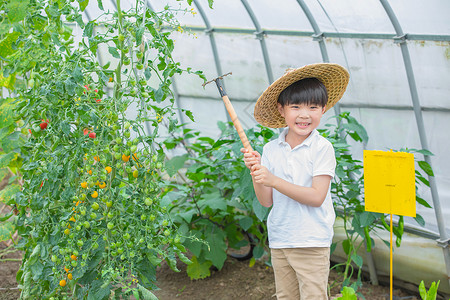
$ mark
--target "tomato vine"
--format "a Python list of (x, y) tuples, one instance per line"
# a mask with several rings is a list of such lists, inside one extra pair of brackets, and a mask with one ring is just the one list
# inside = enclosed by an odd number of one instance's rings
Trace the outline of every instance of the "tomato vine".
[[(176, 271), (176, 257), (187, 263), (191, 263), (183, 253), (185, 249), (166, 207), (159, 202), (166, 189), (166, 184), (162, 177), (165, 154), (159, 142), (159, 128), (163, 119), (169, 122), (169, 131), (175, 129), (177, 112), (170, 86), (172, 76), (186, 72), (171, 56), (175, 46), (170, 33), (179, 28), (174, 11), (167, 6), (161, 13), (150, 10), (142, 0), (136, 1), (136, 6), (126, 11), (121, 10), (121, 0), (116, 0), (117, 12), (105, 11), (96, 19), (85, 22), (81, 14), (90, 1), (59, 0), (55, 1), (34, 0), (24, 1), (13, 0), (1, 3), (2, 21), (10, 27), (3, 31), (1, 43), (9, 47), (2, 51), (2, 78), (13, 78), (14, 84), (6, 86), (10, 89), (10, 102), (18, 112), (16, 124), (11, 124), (2, 134), (7, 136), (20, 134), (20, 142), (14, 149), (20, 156), (21, 191), (16, 193), (13, 203), (18, 213), (16, 224), (20, 237), (18, 248), (24, 251), (23, 263), (17, 275), (22, 291), (21, 298), (61, 298), (65, 297), (103, 299), (113, 294), (117, 297), (149, 297), (155, 286), (155, 269), (163, 259)], [(74, 41), (74, 29), (81, 26), (83, 37), (77, 45)], [(110, 62), (101, 65), (97, 52), (108, 53)], [(103, 11), (102, 0), (96, 2)], [(200, 71), (195, 74), (203, 78)], [(147, 125), (151, 132), (145, 130)]]

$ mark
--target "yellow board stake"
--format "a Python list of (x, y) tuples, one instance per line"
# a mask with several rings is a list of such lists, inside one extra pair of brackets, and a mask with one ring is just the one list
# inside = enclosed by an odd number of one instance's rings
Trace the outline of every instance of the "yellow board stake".
[(414, 158), (413, 153), (376, 151), (364, 150), (364, 170), (365, 210), (367, 211), (390, 214), (390, 299), (392, 300), (393, 296), (393, 214), (414, 217), (416, 216), (416, 207)]
[(394, 299), (393, 298), (393, 246), (392, 248), (393, 240), (393, 221), (392, 214), (390, 214), (390, 300)]

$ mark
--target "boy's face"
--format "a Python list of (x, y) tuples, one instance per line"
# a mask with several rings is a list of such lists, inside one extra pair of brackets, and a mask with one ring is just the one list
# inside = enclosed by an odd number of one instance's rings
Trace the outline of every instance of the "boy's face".
[(325, 107), (320, 106), (316, 104), (291, 104), (283, 106), (278, 103), (278, 109), (281, 115), (285, 120), (290, 130), (289, 130), (287, 138), (291, 138), (300, 143), (304, 141), (310, 134), (313, 130), (319, 126), (320, 122), (322, 116), (325, 111)]

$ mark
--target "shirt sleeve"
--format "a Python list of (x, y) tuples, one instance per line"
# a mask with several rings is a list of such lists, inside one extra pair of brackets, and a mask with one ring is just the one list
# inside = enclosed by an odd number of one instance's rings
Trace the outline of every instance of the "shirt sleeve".
[(334, 177), (335, 174), (336, 162), (334, 149), (331, 143), (328, 142), (323, 145), (318, 150), (315, 155), (313, 171), (313, 176), (326, 175), (330, 175), (328, 176)]

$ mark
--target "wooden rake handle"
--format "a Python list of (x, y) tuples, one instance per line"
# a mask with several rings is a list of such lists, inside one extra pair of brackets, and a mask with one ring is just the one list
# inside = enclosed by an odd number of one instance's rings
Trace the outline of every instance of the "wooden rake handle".
[(232, 121), (237, 132), (243, 145), (249, 152), (250, 152), (254, 151), (250, 144), (242, 126), (232, 105), (225, 91), (221, 82), (220, 77), (213, 81), (215, 81), (218, 88), (223, 101)]

